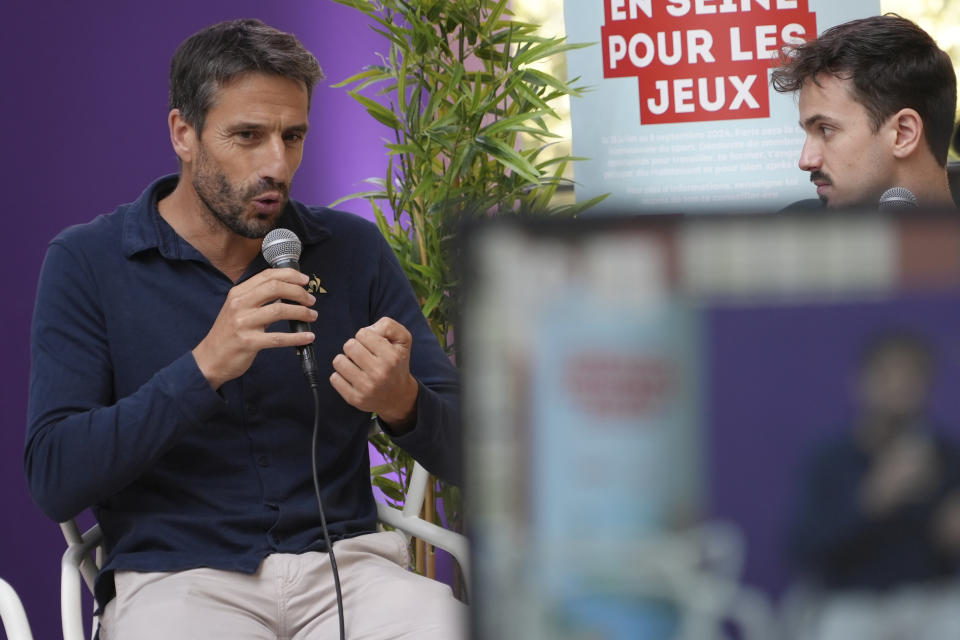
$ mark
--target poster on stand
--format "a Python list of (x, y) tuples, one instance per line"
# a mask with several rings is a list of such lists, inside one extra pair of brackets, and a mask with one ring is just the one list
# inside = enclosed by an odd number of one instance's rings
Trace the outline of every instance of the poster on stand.
[(795, 95), (776, 93), (769, 81), (782, 47), (807, 40), (836, 24), (880, 13), (879, 0), (604, 0), (596, 2), (567, 1), (564, 7), (567, 41), (595, 45), (568, 52), (568, 76), (590, 90), (571, 104), (573, 155), (589, 158), (574, 166), (577, 201), (608, 193), (610, 197), (589, 211), (593, 213), (775, 211), (796, 201), (817, 197), (808, 175), (797, 166), (804, 138), (798, 119)]

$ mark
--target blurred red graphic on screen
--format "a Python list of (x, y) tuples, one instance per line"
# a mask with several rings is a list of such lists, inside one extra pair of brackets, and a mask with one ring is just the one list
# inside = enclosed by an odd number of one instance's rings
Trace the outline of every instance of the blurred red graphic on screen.
[(612, 352), (576, 353), (566, 361), (563, 374), (565, 387), (576, 407), (585, 413), (604, 419), (652, 418), (665, 407), (676, 393), (678, 377), (675, 364), (665, 358), (648, 355), (625, 354)]
[(605, 24), (601, 29), (604, 78), (638, 77), (641, 124), (654, 124), (768, 117), (770, 88), (767, 73), (777, 62), (782, 47), (816, 37), (816, 14), (809, 10), (808, 0), (605, 0)]

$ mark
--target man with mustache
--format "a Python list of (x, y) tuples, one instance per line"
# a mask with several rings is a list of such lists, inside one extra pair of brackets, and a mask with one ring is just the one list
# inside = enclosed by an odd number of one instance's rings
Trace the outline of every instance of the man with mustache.
[[(341, 577), (347, 638), (458, 638), (464, 635), (464, 608), (446, 586), (407, 571), (406, 539), (396, 532), (377, 532), (366, 441), (372, 412), (389, 435), (435, 473), (457, 483), (460, 477), (457, 374), (430, 330), (396, 258), (374, 225), (352, 215), (289, 200), (289, 187), (302, 156), (312, 89), (322, 74), (316, 59), (292, 36), (252, 19), (215, 24), (186, 39), (172, 58), (168, 126), (181, 173), (155, 180), (137, 201), (59, 234), (50, 244), (40, 278), (32, 332), (32, 364), (25, 464), (29, 486), (38, 504), (54, 521), (68, 520), (90, 506), (103, 530), (107, 554), (96, 586), (103, 639), (336, 638), (339, 632), (338, 604), (313, 481), (318, 484)], [(263, 236), (276, 227), (291, 229), (302, 243), (301, 270), (270, 268), (260, 253)], [(325, 377), (318, 386), (318, 412), (292, 346), (311, 344)], [(288, 321), (312, 323), (312, 332), (288, 332)], [(320, 422), (315, 449), (311, 438), (315, 415)], [(311, 467), (311, 448), (317, 456), (316, 478)]]
[(951, 60), (922, 28), (899, 16), (888, 14), (848, 22), (829, 29), (817, 38), (786, 50), (781, 66), (773, 71), (772, 84), (777, 91), (798, 93), (800, 124), (806, 135), (798, 166), (808, 172), (823, 205), (829, 208), (876, 208), (882, 193), (895, 186), (909, 189), (923, 208), (954, 208), (946, 168), (956, 106), (956, 79)]

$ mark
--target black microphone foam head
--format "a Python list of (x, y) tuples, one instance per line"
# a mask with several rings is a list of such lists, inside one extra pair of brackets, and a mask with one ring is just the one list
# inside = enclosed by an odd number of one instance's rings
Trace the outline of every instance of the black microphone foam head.
[(289, 262), (298, 263), (302, 248), (302, 244), (294, 232), (284, 228), (276, 228), (269, 232), (264, 239), (262, 245), (262, 255), (271, 267), (286, 266)]
[(882, 211), (894, 209), (908, 209), (917, 208), (918, 204), (915, 195), (908, 189), (904, 187), (894, 187), (885, 191), (881, 196), (879, 202), (878, 209)]

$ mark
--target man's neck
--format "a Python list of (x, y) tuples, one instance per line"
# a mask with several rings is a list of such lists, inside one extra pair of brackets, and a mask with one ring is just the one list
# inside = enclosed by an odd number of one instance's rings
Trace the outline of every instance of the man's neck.
[(893, 186), (901, 186), (910, 190), (917, 199), (918, 206), (924, 209), (957, 209), (956, 205), (951, 192), (946, 168), (935, 162), (931, 156), (928, 161), (914, 164), (906, 169)]
[(238, 280), (260, 251), (262, 240), (242, 237), (224, 226), (207, 208), (188, 181), (181, 179), (174, 190), (158, 202), (159, 213), (175, 232), (209, 260), (211, 264), (227, 276), (233, 283)]

